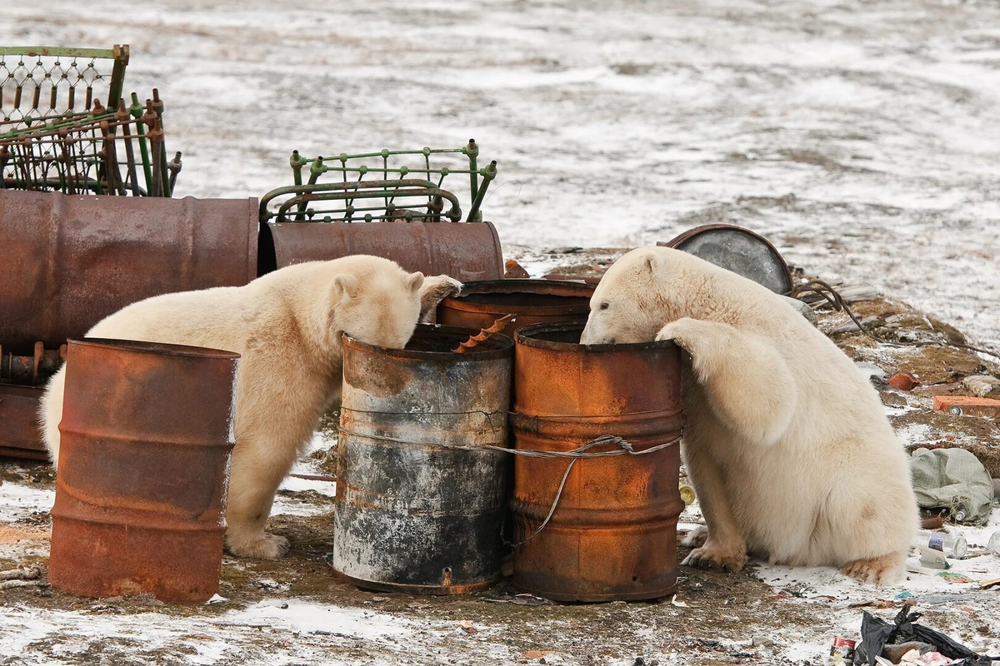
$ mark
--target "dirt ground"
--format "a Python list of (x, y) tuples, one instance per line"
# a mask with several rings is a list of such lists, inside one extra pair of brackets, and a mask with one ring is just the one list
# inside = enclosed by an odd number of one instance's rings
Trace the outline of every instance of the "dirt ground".
[[(948, 585), (913, 575), (898, 588), (881, 589), (859, 585), (830, 570), (794, 570), (753, 562), (740, 574), (713, 573), (680, 567), (678, 595), (651, 603), (559, 604), (516, 592), (505, 580), (482, 594), (459, 597), (432, 597), (358, 590), (334, 577), (328, 564), (333, 522), (329, 482), (287, 484), (279, 495), (270, 529), (290, 539), (291, 553), (280, 561), (256, 561), (225, 557), (219, 593), (226, 601), (209, 605), (164, 605), (151, 598), (93, 600), (66, 594), (46, 586), (0, 591), (0, 604), (13, 614), (5, 623), (8, 637), (0, 639), (0, 664), (45, 663), (143, 664), (480, 663), (755, 664), (818, 663), (835, 634), (856, 638), (863, 608), (890, 617), (910, 590), (927, 624), (984, 650), (1000, 651), (1000, 591), (978, 591), (978, 584)], [(889, 376), (902, 369), (917, 375), (925, 384), (909, 392), (878, 384), (889, 417), (905, 446), (976, 446), (985, 459), (1000, 452), (1000, 425), (996, 421), (931, 411), (933, 392), (964, 392), (961, 379), (984, 373), (1000, 377), (1000, 368), (986, 356), (953, 345), (967, 344), (960, 332), (899, 302), (882, 296), (850, 305), (869, 330), (865, 335), (848, 329), (832, 337), (856, 361), (875, 363)], [(50, 520), (45, 503), (54, 488), (54, 474), (46, 463), (3, 462), (3, 488), (45, 493), (14, 517), (0, 513), (0, 570), (36, 565), (45, 571)], [(585, 277), (597, 275), (622, 251), (610, 249), (575, 253), (552, 261), (553, 271)], [(336, 413), (325, 418), (319, 443), (298, 470), (324, 474), (332, 472), (329, 448), (336, 438)], [(825, 331), (845, 329), (847, 315), (819, 307), (818, 326)], [(701, 521), (696, 503), (680, 517), (685, 531)], [(1000, 559), (983, 569), (970, 559), (970, 577), (988, 578)], [(969, 533), (970, 545), (982, 545), (984, 532)], [(11, 635), (30, 633), (32, 625), (37, 637), (15, 641)], [(946, 341), (944, 346), (921, 344), (933, 340)]]

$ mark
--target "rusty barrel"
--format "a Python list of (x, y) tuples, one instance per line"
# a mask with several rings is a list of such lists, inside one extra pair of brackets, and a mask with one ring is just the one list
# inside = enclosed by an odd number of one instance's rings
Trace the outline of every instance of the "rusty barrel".
[(499, 279), (504, 273), (501, 245), (495, 228), (491, 222), (456, 223), (446, 222), (392, 221), (388, 222), (293, 222), (261, 224), (258, 273), (262, 275), (287, 266), (308, 261), (329, 260), (356, 254), (368, 254), (390, 259), (409, 272), (421, 271), (428, 275), (446, 274), (462, 281)]
[[(679, 444), (652, 453), (576, 460), (550, 521), (538, 534), (515, 549), (513, 583), (517, 589), (560, 601), (599, 601), (655, 599), (676, 590), (676, 524), (683, 505), (678, 493)], [(518, 330), (515, 369), (515, 403), (511, 421), (516, 449), (569, 451), (604, 435), (620, 436), (639, 451), (679, 438), (682, 427), (680, 392), (681, 366), (679, 349), (670, 341), (639, 344), (582, 346), (578, 343), (584, 326), (577, 323), (535, 325)], [(569, 461), (565, 460), (515, 457), (515, 492), (511, 503), (517, 543), (524, 541), (540, 526), (552, 507)], [(619, 447), (604, 446), (591, 451), (612, 450)]]
[(515, 317), (502, 332), (510, 335), (523, 326), (541, 323), (574, 322), (585, 323), (589, 314), (589, 301), (596, 287), (580, 282), (537, 279), (505, 279), (466, 283), (458, 296), (446, 298), (439, 306), (437, 312), (437, 322), (443, 325), (480, 329), (489, 327), (497, 319), (512, 313)]
[(243, 286), (256, 277), (258, 223), (256, 199), (213, 200), (67, 195), (56, 193), (0, 190), (0, 345), (5, 353), (31, 354), (38, 340), (48, 349), (58, 349), (68, 338), (82, 336), (99, 321), (129, 304), (155, 295), (221, 286)]
[[(429, 594), (463, 594), (485, 589), (501, 577), (501, 532), (506, 506), (506, 480), (509, 454), (481, 447), (506, 447), (513, 340), (497, 334), (463, 355), (450, 351), (476, 331), (421, 324), (404, 350), (389, 350), (345, 337), (341, 413), (332, 566), (339, 576), (362, 588)], [(447, 445), (467, 447), (472, 450), (449, 449)]]
[(210, 599), (218, 589), (225, 530), (225, 513), (230, 457), (233, 446), (233, 399), (239, 355), (225, 351), (143, 342), (85, 339), (69, 341), (55, 503), (51, 512), (53, 520), (49, 574), (51, 585), (67, 592), (96, 597), (150, 593), (167, 602), (198, 602)]

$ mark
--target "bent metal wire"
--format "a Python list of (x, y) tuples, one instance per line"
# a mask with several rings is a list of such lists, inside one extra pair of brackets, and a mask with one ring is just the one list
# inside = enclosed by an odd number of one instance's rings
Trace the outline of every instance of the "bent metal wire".
[[(293, 172), (294, 185), (273, 190), (262, 198), (260, 206), (260, 222), (364, 222), (387, 221), (460, 222), (463, 216), (458, 197), (442, 187), (446, 177), (457, 174), (469, 175), (469, 211), (465, 218), (467, 222), (482, 221), (481, 207), (489, 185), (496, 177), (496, 160), (482, 168), (478, 167), (479, 145), (471, 138), (465, 147), (448, 149), (390, 150), (353, 154), (342, 153), (334, 156), (304, 157), (294, 150), (289, 162)], [(320, 182), (320, 177), (331, 173), (340, 175), (339, 182)], [(449, 210), (443, 210), (446, 199), (450, 204)]]

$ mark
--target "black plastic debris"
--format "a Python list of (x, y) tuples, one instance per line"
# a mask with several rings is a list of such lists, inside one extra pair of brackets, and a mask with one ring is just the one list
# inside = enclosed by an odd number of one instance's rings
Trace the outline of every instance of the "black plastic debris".
[(951, 659), (962, 659), (961, 666), (988, 666), (994, 661), (999, 659), (977, 654), (968, 648), (956, 642), (944, 634), (915, 622), (922, 614), (918, 612), (909, 612), (913, 604), (907, 604), (896, 615), (892, 624), (864, 611), (861, 629), (861, 639), (856, 648), (854, 662), (855, 666), (875, 666), (877, 657), (882, 655), (887, 646), (909, 643), (924, 643), (933, 646), (936, 651)]

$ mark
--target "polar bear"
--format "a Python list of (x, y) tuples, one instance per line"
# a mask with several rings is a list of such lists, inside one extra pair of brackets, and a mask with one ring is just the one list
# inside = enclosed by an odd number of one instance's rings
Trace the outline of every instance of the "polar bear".
[[(425, 279), (422, 273), (407, 273), (392, 261), (359, 254), (330, 261), (302, 263), (277, 270), (240, 287), (225, 287), (157, 296), (132, 304), (96, 324), (86, 336), (202, 346), (241, 353), (236, 392), (235, 437), (228, 496), (226, 545), (233, 555), (275, 559), (288, 551), (286, 538), (266, 533), (264, 529), (278, 487), (314, 431), (324, 410), (339, 401), (342, 376), (342, 332), (367, 343), (393, 348), (405, 347), (419, 320), (431, 313), (442, 298), (459, 293), (461, 283), (445, 275)], [(54, 465), (58, 460), (65, 367), (51, 379), (41, 404), (43, 437)]]
[(782, 298), (754, 282), (678, 250), (659, 247), (632, 250), (612, 265), (594, 292), (582, 344), (633, 343), (672, 339), (686, 351), (683, 405), (686, 421), (681, 453), (699, 498), (708, 528), (690, 536), (686, 545), (698, 546), (684, 561), (686, 565), (735, 571), (743, 568), (748, 552), (777, 564), (840, 567), (843, 573), (867, 582), (890, 583), (899, 578), (920, 521), (908, 461), (890, 426), (877, 393), (851, 360)]

